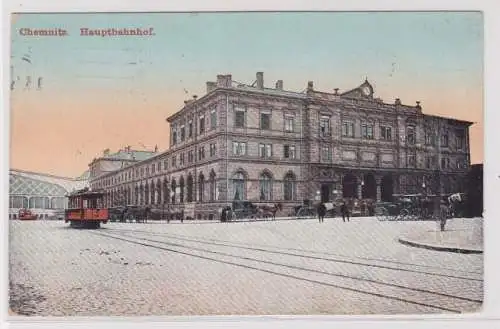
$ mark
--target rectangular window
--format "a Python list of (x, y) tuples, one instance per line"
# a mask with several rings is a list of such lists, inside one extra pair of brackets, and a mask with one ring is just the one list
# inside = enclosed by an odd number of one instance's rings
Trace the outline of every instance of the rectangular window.
[(175, 168), (176, 166), (176, 156), (173, 156), (172, 159), (172, 167)]
[(284, 145), (284, 158), (289, 159), (295, 159), (296, 157), (296, 153), (295, 146), (291, 145)]
[(322, 147), (321, 152), (321, 160), (324, 161), (331, 161), (332, 159), (332, 155), (330, 147)]
[(342, 136), (347, 137), (355, 137), (354, 130), (354, 123), (345, 121), (342, 124)]
[(425, 135), (425, 144), (429, 146), (434, 146), (435, 142), (434, 141), (434, 135), (432, 131), (426, 130)]
[(326, 116), (321, 116), (320, 121), (320, 136), (322, 137), (326, 137), (331, 136), (330, 121), (330, 117)]
[(387, 126), (381, 126), (380, 129), (380, 136), (382, 140), (392, 140), (392, 128)]
[(192, 121), (189, 121), (188, 128), (188, 138), (192, 138), (193, 134), (193, 125)]
[(415, 128), (414, 126), (408, 126), (407, 129), (407, 135), (406, 137), (407, 145), (415, 145), (416, 141)]
[(216, 144), (210, 144), (210, 157), (211, 157), (215, 156), (216, 152)]
[(188, 163), (192, 163), (194, 161), (194, 157), (193, 152), (192, 150), (188, 152)]
[(270, 144), (259, 144), (259, 156), (262, 158), (271, 158), (272, 154), (272, 145)]
[(266, 147), (266, 156), (267, 158), (271, 158), (272, 156), (272, 146), (271, 144), (267, 144)]
[(245, 111), (243, 110), (236, 110), (235, 113), (235, 119), (234, 126), (237, 128), (244, 128), (245, 126)]
[(168, 170), (168, 160), (164, 160), (164, 170)]
[(211, 129), (216, 129), (217, 125), (217, 120), (216, 111), (214, 110), (212, 110), (210, 116)]
[(374, 138), (373, 129), (373, 125), (364, 123), (364, 124), (361, 125), (361, 132), (362, 138), (367, 139), (372, 139)]
[(233, 142), (233, 155), (239, 156), (246, 155), (246, 143), (244, 142)]
[(200, 116), (199, 121), (199, 133), (202, 134), (205, 132), (205, 120), (204, 116)]
[(181, 142), (185, 140), (185, 129), (184, 125), (182, 126), (181, 127)]
[(204, 146), (203, 146), (199, 148), (198, 151), (198, 159), (201, 160), (205, 158)]
[(285, 132), (293, 132), (294, 130), (294, 117), (292, 116), (285, 116)]
[(456, 133), (456, 146), (457, 150), (461, 150), (465, 148), (465, 138), (463, 130), (457, 130)]
[(414, 155), (408, 155), (407, 158), (407, 163), (408, 167), (412, 167), (412, 168), (416, 166), (416, 156)]
[(177, 142), (177, 131), (175, 130), (173, 132), (172, 139), (172, 143), (174, 146)]
[(270, 130), (271, 128), (271, 114), (267, 113), (261, 113), (260, 116), (260, 129), (265, 130)]
[(448, 147), (449, 140), (448, 139), (448, 135), (447, 133), (443, 133), (441, 136), (441, 146), (444, 147)]
[(180, 153), (180, 161), (179, 161), (181, 166), (184, 165), (185, 161), (185, 157), (183, 152), (181, 155)]
[(441, 161), (441, 169), (448, 169), (450, 166), (450, 162), (449, 158), (442, 158)]
[(152, 174), (154, 174), (156, 170), (156, 167), (154, 163), (153, 162), (151, 169)]

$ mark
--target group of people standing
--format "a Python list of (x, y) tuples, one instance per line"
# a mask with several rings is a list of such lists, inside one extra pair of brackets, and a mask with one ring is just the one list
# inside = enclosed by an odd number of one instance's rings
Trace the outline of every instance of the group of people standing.
[[(349, 222), (350, 220), (350, 211), (349, 207), (346, 203), (345, 200), (340, 207), (340, 211), (342, 215), (343, 222)], [(319, 220), (320, 223), (324, 222), (324, 218), (326, 214), (327, 210), (325, 204), (321, 203), (319, 206), (317, 211)]]

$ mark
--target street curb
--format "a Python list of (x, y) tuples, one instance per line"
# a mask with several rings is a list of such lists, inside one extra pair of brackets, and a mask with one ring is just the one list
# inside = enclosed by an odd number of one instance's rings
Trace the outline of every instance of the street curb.
[(409, 240), (405, 238), (399, 238), (398, 241), (403, 244), (406, 245), (414, 247), (427, 249), (431, 250), (442, 251), (458, 253), (467, 254), (482, 254), (484, 250), (453, 247), (449, 247), (433, 245), (417, 242)]

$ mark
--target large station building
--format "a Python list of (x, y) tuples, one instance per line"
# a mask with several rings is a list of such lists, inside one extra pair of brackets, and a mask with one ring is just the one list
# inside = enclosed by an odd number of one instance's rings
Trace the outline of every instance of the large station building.
[(462, 191), (464, 178), (470, 165), (469, 130), (471, 122), (425, 114), (418, 101), (413, 105), (406, 105), (398, 98), (389, 104), (375, 97), (373, 86), (366, 80), (353, 90), (324, 92), (315, 90), (312, 81), (308, 82), (304, 92), (286, 91), (282, 80), (278, 80), (273, 88), (264, 87), (264, 74), (258, 71), (254, 84), (243, 84), (234, 82), (231, 75), (218, 75), (216, 81), (206, 83), (206, 95), (186, 101), (184, 107), (167, 119), (170, 126), (170, 147), (165, 152), (150, 152), (139, 155), (130, 149), (121, 150), (113, 157), (108, 153), (90, 163), (90, 188), (107, 190), (106, 202), (108, 206), (133, 204), (184, 211), (185, 215), (195, 218), (212, 218), (222, 206), (229, 205), (234, 199), (269, 204), (280, 202), (287, 208), (297, 205), (306, 199), (328, 201), (339, 198), (390, 200), (394, 194), (433, 193), (449, 193)]

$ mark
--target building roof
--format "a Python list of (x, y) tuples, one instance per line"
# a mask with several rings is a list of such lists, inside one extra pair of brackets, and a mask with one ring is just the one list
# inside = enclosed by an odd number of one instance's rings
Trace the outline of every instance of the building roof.
[(473, 125), (474, 123), (474, 122), (463, 120), (458, 119), (450, 117), (446, 117), (437, 115), (435, 115), (424, 113), (426, 116), (431, 117), (442, 119), (449, 120), (453, 121), (470, 125)]
[(101, 159), (120, 160), (142, 161), (150, 158), (156, 155), (158, 153), (153, 151), (133, 150), (123, 150), (123, 149), (111, 154), (107, 154), (101, 157)]
[(67, 193), (74, 190), (83, 188), (88, 185), (88, 179), (80, 179), (83, 175), (78, 178), (71, 178), (58, 176), (42, 173), (12, 169), (8, 172), (10, 177), (9, 182), (9, 194), (27, 194), (39, 196), (41, 195), (52, 196), (63, 196)]

